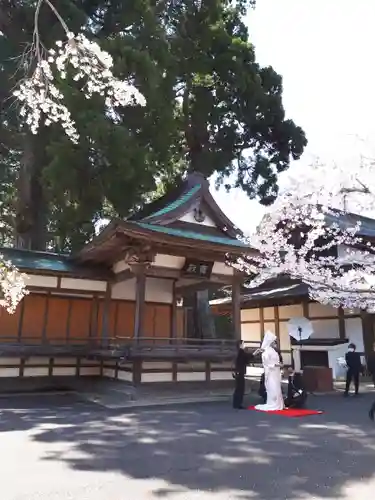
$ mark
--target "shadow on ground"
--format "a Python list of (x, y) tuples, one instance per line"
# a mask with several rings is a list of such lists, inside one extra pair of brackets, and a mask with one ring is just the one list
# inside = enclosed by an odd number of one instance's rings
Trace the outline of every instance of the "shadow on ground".
[[(27, 431), (30, 440), (48, 444), (48, 451), (56, 444), (56, 451), (49, 452), (43, 459), (51, 461), (62, 461), (75, 470), (96, 471), (115, 471), (136, 479), (154, 478), (164, 480), (169, 487), (153, 491), (153, 495), (163, 499), (181, 491), (230, 491), (235, 497), (243, 499), (286, 499), (312, 497), (341, 498), (352, 483), (362, 483), (375, 478), (375, 427), (368, 419), (367, 412), (372, 399), (370, 394), (361, 398), (345, 400), (337, 396), (310, 399), (309, 406), (325, 410), (325, 415), (295, 419), (291, 419), (249, 411), (234, 411), (225, 404), (221, 403), (141, 410), (130, 413), (112, 411), (74, 400), (69, 396), (35, 398), (31, 397), (1, 400), (0, 432)], [(57, 445), (62, 442), (66, 444), (62, 450)]]

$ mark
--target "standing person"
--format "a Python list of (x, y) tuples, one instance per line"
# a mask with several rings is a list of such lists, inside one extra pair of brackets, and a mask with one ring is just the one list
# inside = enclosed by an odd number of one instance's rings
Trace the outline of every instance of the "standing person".
[[(368, 356), (367, 363), (367, 368), (369, 372), (371, 375), (374, 386), (375, 388), (375, 342), (373, 345), (373, 349), (372, 353)], [(370, 410), (369, 415), (370, 419), (374, 422), (375, 412), (375, 402), (374, 402)]]
[[(267, 394), (265, 384), (265, 373), (263, 372), (260, 379), (260, 383), (258, 391), (259, 396), (262, 398), (264, 404), (266, 403), (267, 399)], [(276, 352), (277, 352), (279, 356), (280, 364), (283, 365), (283, 358), (280, 349), (277, 348), (277, 345), (275, 341), (275, 346), (274, 348)]]
[(348, 346), (348, 351), (346, 354), (345, 359), (347, 367), (346, 386), (344, 396), (348, 397), (350, 386), (352, 381), (354, 381), (355, 395), (358, 395), (359, 391), (359, 378), (360, 374), (363, 370), (360, 354), (356, 352), (356, 345), (351, 342)]
[(368, 357), (367, 362), (367, 368), (372, 378), (372, 380), (375, 388), (375, 342), (373, 345), (373, 350)]
[(369, 416), (372, 421), (374, 421), (375, 415), (375, 402), (374, 402), (370, 410), (369, 415)]
[(233, 409), (243, 409), (243, 400), (245, 389), (245, 380), (246, 368), (248, 361), (249, 357), (245, 350), (243, 342), (238, 342), (238, 349), (233, 376), (235, 383), (235, 387), (233, 395)]
[(263, 352), (262, 355), (262, 360), (265, 376), (265, 387), (267, 395), (267, 400), (265, 404), (256, 405), (255, 409), (262, 411), (275, 411), (284, 409), (284, 402), (281, 385), (282, 383), (280, 358), (278, 353), (276, 350), (276, 337), (272, 332), (268, 331), (265, 334), (261, 348)]
[(259, 351), (259, 349), (253, 353), (249, 353), (245, 351), (244, 343), (241, 340), (238, 344), (238, 351), (235, 363), (235, 367), (233, 375), (235, 382), (235, 387), (233, 395), (233, 409), (244, 409), (243, 404), (243, 400), (245, 389), (245, 382), (246, 368), (247, 366)]

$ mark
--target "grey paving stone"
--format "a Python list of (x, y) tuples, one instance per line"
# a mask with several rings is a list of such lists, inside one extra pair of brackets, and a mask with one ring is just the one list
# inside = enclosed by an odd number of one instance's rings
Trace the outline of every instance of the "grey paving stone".
[(356, 399), (331, 396), (309, 398), (309, 406), (326, 411), (323, 415), (298, 419), (291, 419), (249, 411), (233, 411), (227, 402), (170, 406), (132, 410), (111, 410), (71, 395), (9, 398), (0, 400), (0, 440), (1, 500), (232, 500), (303, 500), (307, 499), (332, 500), (373, 500), (375, 488), (375, 425), (368, 420), (367, 412), (375, 394), (368, 393)]

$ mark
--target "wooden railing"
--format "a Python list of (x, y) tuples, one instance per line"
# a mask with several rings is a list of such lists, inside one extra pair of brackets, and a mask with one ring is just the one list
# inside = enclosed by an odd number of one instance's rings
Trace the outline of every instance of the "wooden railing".
[(28, 352), (35, 353), (35, 355), (59, 354), (84, 355), (106, 354), (127, 357), (133, 355), (152, 354), (152, 353), (164, 355), (194, 354), (234, 354), (236, 350), (236, 342), (232, 340), (220, 339), (206, 339), (146, 337), (135, 338), (131, 337), (119, 336), (104, 338), (76, 337), (47, 338), (29, 337), (19, 339), (12, 337), (0, 336), (0, 356), (5, 356), (12, 352), (21, 354)]
[(222, 339), (205, 339), (183, 338), (157, 337), (143, 337), (137, 338), (131, 337), (117, 336), (111, 340), (111, 343), (122, 345), (127, 345), (134, 348), (141, 349), (148, 349), (152, 348), (169, 349), (177, 350), (182, 348), (195, 350), (210, 349), (234, 349), (236, 346), (236, 342), (232, 340)]

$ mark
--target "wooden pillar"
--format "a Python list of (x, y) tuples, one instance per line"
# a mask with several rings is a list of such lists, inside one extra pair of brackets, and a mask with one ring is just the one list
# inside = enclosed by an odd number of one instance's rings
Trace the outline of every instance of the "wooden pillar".
[(361, 312), (362, 326), (363, 338), (364, 348), (366, 356), (367, 356), (372, 352), (373, 348), (373, 344), (375, 339), (374, 330), (374, 321), (375, 315), (364, 311)]
[(277, 305), (275, 306), (274, 307), (274, 314), (275, 328), (275, 332), (280, 350), (283, 350), (281, 349), (280, 330), (280, 326), (279, 309)]
[(145, 271), (149, 264), (141, 262), (139, 262), (141, 263), (135, 263), (131, 265), (132, 271), (135, 274), (136, 278), (135, 317), (134, 318), (134, 338), (138, 339), (142, 336), (143, 330), (144, 319), (145, 309), (145, 301), (146, 279)]
[(232, 289), (232, 320), (235, 338), (237, 340), (241, 340), (241, 289), (242, 277), (236, 271), (233, 278)]
[(302, 304), (303, 310), (303, 316), (307, 319), (309, 319), (309, 301), (304, 300)]
[(112, 284), (109, 282), (107, 282), (106, 290), (104, 299), (103, 308), (102, 320), (101, 331), (101, 341), (103, 345), (107, 344), (109, 341), (109, 319), (111, 300), (112, 288)]
[(339, 331), (339, 335), (341, 340), (345, 340), (346, 336), (346, 335), (345, 314), (343, 308), (340, 307), (338, 310)]
[(47, 335), (47, 326), (49, 310), (49, 306), (51, 294), (49, 292), (46, 296), (46, 301), (44, 315), (43, 323), (42, 336), (42, 343), (44, 343), (48, 342)]
[(171, 342), (173, 343), (173, 338), (174, 340), (177, 336), (177, 306), (176, 285), (176, 281), (173, 281), (172, 290), (172, 294), (171, 315), (171, 327), (170, 336), (172, 340)]

